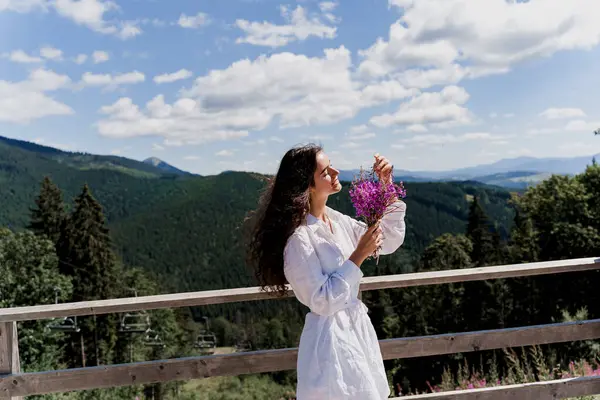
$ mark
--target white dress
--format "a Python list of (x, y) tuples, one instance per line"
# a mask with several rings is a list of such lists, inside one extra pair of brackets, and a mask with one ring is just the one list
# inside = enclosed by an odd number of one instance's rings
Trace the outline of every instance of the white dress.
[[(349, 258), (366, 229), (365, 224), (327, 207), (327, 214), (332, 222), (333, 234), (324, 222), (309, 214), (304, 224), (297, 228), (286, 244), (284, 255), (284, 267), (285, 275), (299, 301), (310, 308), (300, 340), (297, 367), (297, 400), (381, 400), (389, 397), (390, 391), (376, 334), (367, 312), (367, 307), (358, 299), (359, 285), (363, 273)], [(381, 224), (385, 241), (379, 254), (390, 254), (397, 250), (404, 241), (406, 204), (400, 200), (390, 206), (395, 209), (384, 217)]]

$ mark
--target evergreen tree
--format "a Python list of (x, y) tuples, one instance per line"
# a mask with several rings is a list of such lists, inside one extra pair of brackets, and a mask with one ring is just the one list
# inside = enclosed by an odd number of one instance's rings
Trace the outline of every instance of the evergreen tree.
[[(118, 291), (116, 285), (118, 281), (115, 271), (116, 260), (111, 247), (111, 243), (101, 205), (96, 201), (86, 184), (81, 193), (74, 201), (75, 205), (74, 209), (61, 233), (57, 250), (60, 262), (60, 268), (62, 273), (73, 278), (73, 292), (72, 301), (86, 301), (113, 298)], [(84, 338), (84, 346), (88, 365), (98, 365), (110, 362), (110, 355), (116, 341), (117, 322), (114, 317), (105, 315), (82, 318), (82, 334)], [(71, 360), (81, 360), (81, 354), (73, 354)]]
[(473, 245), (471, 254), (471, 258), (476, 267), (481, 267), (486, 265), (493, 261), (498, 249), (494, 248), (494, 244), (500, 240), (495, 240), (491, 228), (489, 220), (485, 212), (481, 206), (478, 197), (474, 197), (470, 207), (466, 235), (471, 241)]
[(524, 215), (522, 211), (517, 208), (515, 213), (514, 224), (511, 234), (510, 257), (510, 263), (530, 262), (534, 262), (538, 261), (538, 246), (536, 236), (531, 219)]
[(28, 229), (39, 235), (44, 235), (52, 241), (56, 245), (60, 237), (60, 233), (65, 219), (65, 206), (63, 202), (62, 193), (60, 189), (56, 186), (47, 175), (42, 182), (40, 192), (35, 201), (37, 208), (30, 208), (31, 218)]
[[(492, 296), (494, 283), (489, 281), (482, 282), (468, 282), (464, 283), (464, 300), (462, 306), (463, 311), (466, 321), (466, 328), (470, 330), (489, 329), (493, 327), (497, 327), (491, 320), (496, 301)], [(474, 267), (483, 267), (490, 264), (494, 260), (497, 249), (494, 247), (495, 241), (490, 228), (490, 224), (487, 216), (481, 205), (477, 196), (475, 196), (470, 207), (466, 235), (472, 243), (471, 258)]]

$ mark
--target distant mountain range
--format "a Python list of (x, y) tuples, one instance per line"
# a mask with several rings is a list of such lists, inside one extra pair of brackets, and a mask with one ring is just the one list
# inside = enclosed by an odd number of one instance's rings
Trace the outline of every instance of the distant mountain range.
[[(493, 163), (445, 171), (419, 171), (395, 170), (395, 179), (408, 182), (441, 181), (475, 181), (487, 184), (512, 188), (524, 188), (539, 183), (553, 174), (568, 175), (573, 175), (583, 172), (597, 155), (580, 157), (566, 158), (545, 158), (523, 157), (503, 159)], [(340, 179), (344, 181), (352, 180), (358, 174), (360, 170), (345, 170), (340, 172)]]
[[(510, 188), (525, 188), (536, 184), (553, 174), (572, 175), (583, 172), (595, 156), (590, 156), (566, 158), (545, 158), (523, 157), (503, 159), (493, 163), (445, 171), (421, 171), (395, 170), (395, 179), (408, 182), (469, 181)], [(196, 175), (175, 167), (156, 157), (152, 157), (139, 161), (117, 156), (103, 156), (84, 153), (73, 153), (33, 143), (0, 136), (0, 142), (12, 146), (42, 154), (66, 165), (80, 169), (102, 169), (115, 170), (136, 176), (191, 176)], [(343, 170), (340, 174), (340, 181), (350, 181), (358, 174), (360, 170)]]

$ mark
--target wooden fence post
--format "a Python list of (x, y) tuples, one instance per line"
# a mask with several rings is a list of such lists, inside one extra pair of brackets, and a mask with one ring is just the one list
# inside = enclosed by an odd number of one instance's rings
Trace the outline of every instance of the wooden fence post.
[[(18, 374), (20, 371), (20, 366), (18, 342), (17, 323), (15, 322), (4, 322), (0, 324), (0, 376), (5, 375)], [(0, 399), (20, 400), (24, 397), (12, 397), (8, 396), (4, 393), (0, 393)]]

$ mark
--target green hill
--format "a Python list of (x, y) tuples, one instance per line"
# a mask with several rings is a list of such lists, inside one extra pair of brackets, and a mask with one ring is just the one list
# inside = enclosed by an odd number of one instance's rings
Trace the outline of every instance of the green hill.
[[(140, 266), (164, 278), (165, 290), (173, 291), (196, 290), (254, 285), (254, 281), (244, 266), (240, 227), (244, 217), (256, 204), (265, 180), (260, 175), (240, 172), (228, 172), (214, 176), (174, 175), (148, 164), (118, 157), (71, 153), (33, 144), (7, 139), (0, 139), (0, 225), (18, 229), (25, 227), (29, 219), (29, 210), (39, 189), (39, 184), (44, 175), (49, 175), (63, 191), (67, 203), (77, 194), (84, 182), (88, 184), (103, 207), (110, 226), (116, 249), (127, 265)], [(501, 234), (505, 236), (512, 219), (512, 213), (507, 204), (509, 193), (501, 189), (474, 183), (408, 183), (407, 239), (403, 249), (392, 257), (382, 258), (380, 265), (394, 272), (410, 271), (412, 262), (432, 240), (442, 234), (464, 232), (470, 196), (478, 195)], [(330, 206), (343, 212), (354, 215), (346, 189), (330, 199)], [(371, 265), (366, 274), (374, 273)]]

